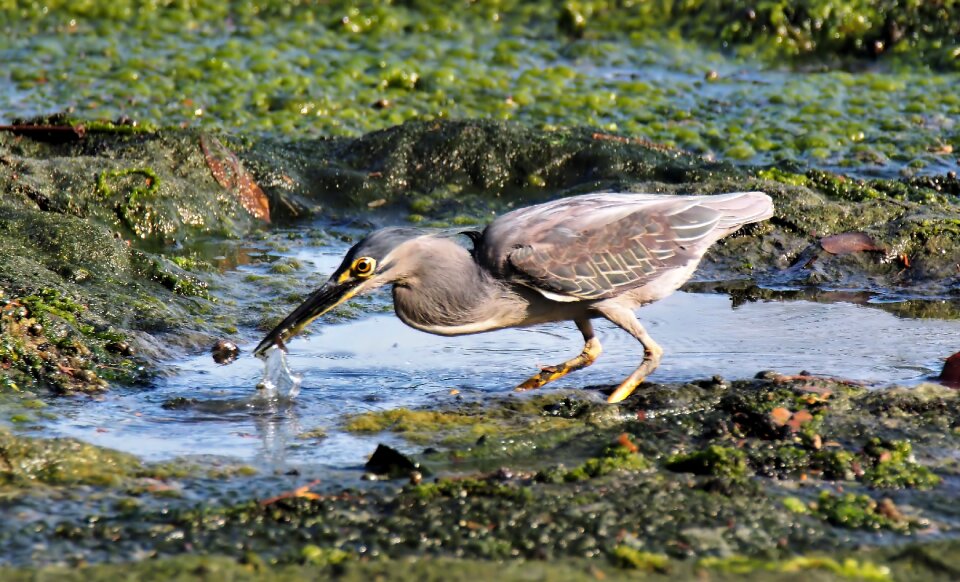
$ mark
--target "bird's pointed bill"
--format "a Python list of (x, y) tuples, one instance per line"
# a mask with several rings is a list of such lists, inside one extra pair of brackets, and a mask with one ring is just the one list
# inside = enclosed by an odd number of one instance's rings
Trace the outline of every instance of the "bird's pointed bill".
[(331, 279), (311, 295), (267, 335), (254, 350), (254, 355), (262, 357), (271, 346), (276, 345), (283, 347), (283, 342), (296, 335), (313, 321), (352, 297), (361, 289), (358, 281), (340, 281)]

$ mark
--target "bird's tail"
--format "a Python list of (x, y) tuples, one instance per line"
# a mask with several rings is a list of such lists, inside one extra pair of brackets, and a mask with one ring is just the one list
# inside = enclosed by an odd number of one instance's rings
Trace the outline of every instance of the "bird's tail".
[(707, 207), (721, 214), (717, 229), (723, 232), (730, 233), (744, 225), (765, 220), (771, 218), (774, 213), (774, 206), (771, 197), (761, 192), (739, 192), (705, 197), (699, 205)]

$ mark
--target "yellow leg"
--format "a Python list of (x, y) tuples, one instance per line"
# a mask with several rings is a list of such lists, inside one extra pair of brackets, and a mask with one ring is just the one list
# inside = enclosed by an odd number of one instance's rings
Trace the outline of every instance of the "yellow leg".
[(659, 364), (663, 351), (648, 335), (648, 340), (645, 344), (645, 356), (641, 365), (625, 380), (616, 389), (607, 399), (607, 403), (618, 403), (630, 396), (649, 374), (653, 372)]
[(585, 343), (583, 350), (578, 356), (559, 365), (543, 367), (539, 373), (517, 386), (516, 391), (522, 391), (539, 388), (574, 371), (587, 367), (594, 363), (601, 353), (602, 349), (600, 341), (595, 337), (590, 320), (578, 320), (576, 323), (584, 337)]
[(605, 317), (635, 337), (644, 346), (644, 358), (639, 367), (619, 385), (607, 399), (607, 403), (618, 403), (630, 396), (649, 374), (657, 369), (664, 351), (649, 335), (636, 318), (632, 310), (624, 308), (611, 307), (600, 311)]

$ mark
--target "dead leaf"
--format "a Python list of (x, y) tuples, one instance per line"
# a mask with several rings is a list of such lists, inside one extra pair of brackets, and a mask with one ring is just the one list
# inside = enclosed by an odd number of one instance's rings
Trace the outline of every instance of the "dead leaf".
[(877, 244), (873, 238), (865, 233), (851, 232), (823, 237), (820, 241), (820, 245), (826, 252), (836, 255), (843, 255), (866, 251), (877, 252), (882, 252), (887, 249)]
[(236, 196), (241, 205), (253, 216), (265, 222), (270, 223), (269, 200), (247, 171), (243, 168), (239, 158), (216, 138), (203, 134), (200, 138), (200, 145), (211, 173), (218, 183)]
[(813, 420), (813, 416), (808, 410), (800, 410), (793, 414), (788, 423), (789, 428), (794, 432), (798, 432), (803, 425)]
[(800, 391), (818, 395), (825, 400), (829, 398), (832, 394), (832, 390), (828, 387), (820, 386), (812, 384), (809, 384), (796, 388)]
[(785, 408), (781, 407), (777, 407), (772, 410), (770, 414), (772, 421), (778, 426), (784, 426), (790, 419), (792, 415), (791, 411)]
[(314, 480), (306, 485), (295, 489), (292, 491), (283, 493), (277, 496), (260, 501), (260, 505), (268, 505), (284, 499), (293, 498), (302, 498), (314, 500), (322, 499), (321, 495), (311, 492), (310, 488), (320, 483), (320, 480)]

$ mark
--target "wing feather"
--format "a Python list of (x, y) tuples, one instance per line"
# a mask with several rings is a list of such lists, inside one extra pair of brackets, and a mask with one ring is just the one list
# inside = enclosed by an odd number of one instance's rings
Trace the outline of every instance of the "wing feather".
[(747, 223), (768, 218), (773, 211), (769, 197), (760, 193), (737, 193), (717, 196), (678, 196), (639, 194), (594, 194), (563, 199), (511, 212), (495, 220), (483, 233), (477, 258), (502, 278), (534, 288), (549, 298), (561, 301), (599, 300), (650, 283), (665, 272), (697, 262), (712, 243)]

